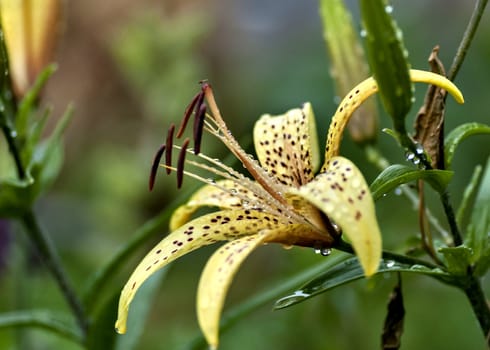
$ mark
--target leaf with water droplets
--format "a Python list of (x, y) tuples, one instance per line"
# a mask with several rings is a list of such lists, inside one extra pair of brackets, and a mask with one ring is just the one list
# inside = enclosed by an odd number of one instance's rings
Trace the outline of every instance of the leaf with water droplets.
[(445, 170), (420, 170), (404, 165), (396, 164), (390, 166), (381, 172), (371, 185), (370, 188), (372, 195), (375, 200), (395, 189), (401, 185), (416, 180), (421, 179), (427, 182), (438, 192), (444, 191), (453, 176), (453, 172)]
[(133, 272), (121, 293), (118, 317), (116, 328), (119, 333), (125, 333), (129, 306), (139, 287), (154, 273), (176, 259), (201, 247), (220, 241), (236, 239), (245, 236), (251, 236), (262, 230), (283, 229), (286, 233), (289, 226), (266, 214), (258, 211), (242, 210), (225, 210), (201, 216), (172, 232), (159, 243), (146, 255)]
[(267, 114), (263, 115), (256, 123), (254, 129), (254, 140), (257, 156), (262, 167), (266, 169), (270, 175), (278, 179), (282, 184), (295, 187), (308, 182), (313, 178), (315, 172), (319, 165), (319, 159), (320, 155), (318, 147), (317, 134), (314, 114), (310, 103), (305, 103), (301, 109), (297, 108), (293, 109), (282, 115), (274, 116)]
[(307, 200), (323, 212), (340, 227), (352, 244), (356, 253), (360, 260), (366, 276), (369, 276), (376, 272), (381, 256), (381, 235), (376, 217), (374, 205), (367, 185), (359, 169), (348, 159), (341, 157), (334, 157), (326, 163), (326, 171), (316, 176), (314, 180), (298, 189), (292, 189), (290, 192), (301, 196)]
[(251, 236), (245, 237), (234, 240), (226, 244), (216, 251), (207, 262), (200, 279), (197, 295), (197, 313), (200, 326), (208, 343), (212, 348), (217, 348), (218, 344), (219, 328), (219, 324), (222, 310), (227, 292), (238, 269), (242, 263), (254, 249), (264, 243), (267, 237), (267, 234), (259, 234)]
[[(364, 271), (357, 258), (350, 258), (325, 271), (309, 282), (300, 287), (292, 293), (276, 301), (274, 308), (279, 309), (288, 307), (304, 301), (336, 287), (346, 284), (364, 277)], [(451, 281), (450, 275), (437, 268), (431, 268), (421, 265), (413, 265), (406, 263), (401, 263), (393, 260), (381, 259), (377, 274), (389, 272), (405, 272), (418, 273), (428, 275), (444, 281)]]
[(409, 71), (409, 64), (407, 58), (407, 52), (404, 46), (401, 30), (398, 27), (392, 17), (391, 11), (386, 11), (386, 5), (384, 0), (361, 0), (360, 3), (362, 22), (367, 34), (365, 39), (368, 59), (373, 74), (379, 86), (381, 99), (386, 110), (393, 119), (395, 130), (405, 132), (405, 118), (412, 104), (413, 88), (410, 80)]
[(468, 137), (475, 135), (490, 134), (490, 126), (480, 123), (473, 122), (460, 125), (451, 131), (445, 139), (444, 143), (445, 165), (447, 169), (450, 169), (452, 165), (452, 160), (454, 156), (456, 150), (460, 143)]

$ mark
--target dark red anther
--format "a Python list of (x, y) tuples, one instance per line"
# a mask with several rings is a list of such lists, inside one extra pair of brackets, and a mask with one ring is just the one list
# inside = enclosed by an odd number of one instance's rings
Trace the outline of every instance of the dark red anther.
[(176, 136), (178, 138), (182, 137), (190, 117), (195, 108), (197, 112), (198, 111), (199, 105), (203, 103), (204, 97), (204, 93), (201, 91), (193, 97), (192, 101), (190, 103), (186, 108), (184, 114), (184, 116), (180, 125), (177, 133)]
[(162, 144), (155, 154), (152, 165), (149, 180), (149, 189), (151, 192), (153, 188), (155, 183), (156, 176), (161, 158), (164, 152), (165, 152), (166, 146), (165, 144)]
[(204, 125), (205, 116), (207, 108), (205, 104), (202, 104), (197, 112), (195, 116), (194, 125), (193, 135), (194, 137), (194, 154), (197, 155), (200, 153), (201, 143)]
[(173, 136), (175, 128), (175, 125), (172, 123), (169, 128), (167, 133), (166, 144), (166, 155), (165, 159), (166, 171), (167, 175), (171, 173), (172, 149), (173, 149)]
[(190, 140), (189, 138), (186, 138), (182, 144), (178, 159), (177, 167), (176, 172), (177, 170), (177, 188), (181, 188), (183, 181), (184, 170), (185, 158), (187, 150)]

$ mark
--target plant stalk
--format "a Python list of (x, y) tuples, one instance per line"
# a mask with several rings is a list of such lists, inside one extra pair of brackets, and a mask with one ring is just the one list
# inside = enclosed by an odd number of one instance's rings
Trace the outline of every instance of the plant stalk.
[(464, 34), (456, 53), (449, 71), (447, 78), (452, 81), (454, 80), (458, 72), (461, 67), (467, 53), (470, 45), (474, 37), (482, 16), (486, 7), (488, 0), (478, 0), (476, 3), (471, 17)]
[(72, 310), (83, 335), (86, 334), (88, 327), (88, 321), (81, 303), (64, 269), (52, 243), (49, 238), (40, 226), (33, 212), (28, 210), (20, 219), (30, 239), (34, 244), (43, 261), (51, 272), (67, 302)]

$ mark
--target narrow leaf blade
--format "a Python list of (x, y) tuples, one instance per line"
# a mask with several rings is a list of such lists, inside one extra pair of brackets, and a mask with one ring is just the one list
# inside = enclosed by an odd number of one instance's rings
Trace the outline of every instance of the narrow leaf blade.
[[(285, 308), (301, 302), (334, 288), (365, 277), (363, 271), (359, 263), (357, 258), (352, 258), (338, 264), (320, 275), (291, 294), (284, 297), (276, 301), (274, 308), (279, 309)], [(436, 268), (432, 269), (422, 265), (413, 265), (401, 263), (392, 260), (382, 259), (377, 274), (389, 272), (408, 272), (424, 274), (432, 276), (442, 280), (449, 280), (450, 276), (441, 270)]]
[(444, 191), (452, 178), (453, 172), (445, 170), (423, 170), (415, 169), (411, 167), (398, 164), (394, 164), (382, 171), (373, 182), (370, 187), (374, 200), (376, 200), (385, 194), (396, 188), (397, 186), (416, 180), (421, 179), (427, 182), (438, 192)]

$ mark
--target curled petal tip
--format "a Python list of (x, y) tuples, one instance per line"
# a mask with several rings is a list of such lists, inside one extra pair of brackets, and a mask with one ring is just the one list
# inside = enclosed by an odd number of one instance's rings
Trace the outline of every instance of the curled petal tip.
[(118, 319), (115, 324), (115, 329), (118, 334), (125, 334), (126, 332), (126, 322), (121, 320), (122, 319)]

